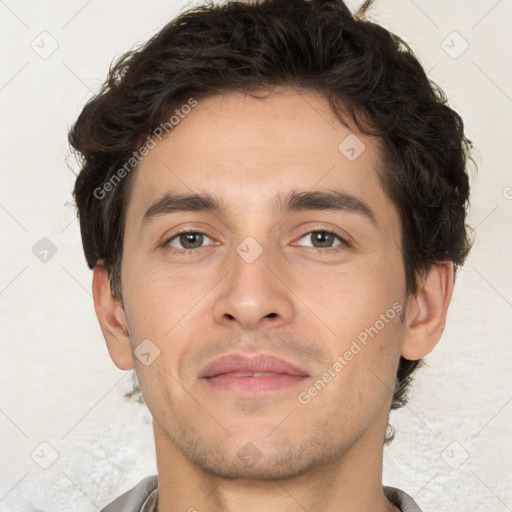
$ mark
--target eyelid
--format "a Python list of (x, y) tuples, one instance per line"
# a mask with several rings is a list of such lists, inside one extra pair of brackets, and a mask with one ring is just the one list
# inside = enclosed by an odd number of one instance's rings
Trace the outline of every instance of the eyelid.
[(184, 222), (165, 230), (165, 232), (161, 235), (159, 245), (166, 245), (173, 239), (180, 235), (190, 233), (195, 233), (202, 234), (209, 237), (211, 239), (218, 240), (222, 240), (222, 235), (208, 224), (201, 222)]
[[(205, 248), (209, 246), (216, 245), (215, 240), (211, 237), (198, 229), (190, 228), (174, 234), (173, 236), (167, 238), (162, 246), (171, 252), (183, 254), (190, 254)], [(314, 233), (325, 233), (330, 234), (339, 240), (339, 244), (334, 245), (331, 247), (317, 247), (299, 244), (299, 247), (306, 247), (315, 252), (323, 253), (340, 251), (339, 246), (352, 248), (352, 244), (348, 241), (346, 237), (331, 229), (320, 229), (311, 229), (302, 234), (298, 239), (299, 240)], [(181, 249), (170, 244), (173, 240), (178, 239), (182, 235), (191, 233), (198, 233), (209, 239), (212, 243), (191, 249)]]
[(336, 250), (335, 248), (341, 245), (348, 247), (352, 247), (352, 243), (349, 236), (342, 234), (338, 231), (332, 228), (326, 228), (318, 227), (316, 228), (310, 229), (301, 235), (297, 240), (304, 238), (305, 236), (320, 232), (330, 234), (332, 235), (340, 241), (340, 244), (335, 246), (322, 248), (322, 247), (305, 246), (311, 249), (325, 252), (331, 250)]
[[(199, 228), (189, 227), (175, 233), (171, 237), (166, 237), (162, 246), (171, 252), (180, 253), (195, 253), (195, 252), (211, 245), (216, 245), (215, 239), (207, 234)], [(343, 234), (333, 228), (316, 227), (309, 229), (300, 236), (297, 240), (299, 240), (309, 235), (320, 232), (330, 234), (339, 240), (340, 243), (331, 247), (324, 247), (304, 246), (299, 244), (300, 247), (306, 247), (315, 252), (323, 252), (338, 251), (337, 247), (342, 246), (350, 248), (352, 247), (351, 237)], [(197, 233), (202, 235), (211, 240), (213, 243), (203, 246), (190, 249), (182, 249), (174, 247), (169, 243), (184, 234), (188, 234), (190, 233)]]
[(212, 241), (213, 243), (207, 245), (215, 245), (215, 241), (213, 237), (207, 234), (201, 229), (197, 228), (189, 227), (191, 228), (185, 228), (182, 230), (175, 233), (171, 237), (166, 237), (163, 243), (163, 247), (171, 247), (170, 251), (185, 252), (190, 253), (208, 246), (203, 246), (191, 249), (182, 249), (174, 247), (170, 245), (171, 241), (178, 239), (181, 235), (186, 234), (200, 234)]

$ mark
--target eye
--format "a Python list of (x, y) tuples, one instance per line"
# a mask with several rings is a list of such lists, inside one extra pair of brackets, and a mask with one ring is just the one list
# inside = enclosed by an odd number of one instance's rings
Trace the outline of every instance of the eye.
[(310, 239), (310, 244), (299, 244), (301, 245), (318, 249), (330, 249), (337, 246), (342, 245), (349, 246), (349, 244), (346, 240), (336, 233), (331, 231), (325, 230), (319, 230), (315, 231), (312, 231), (302, 236), (301, 239)]
[[(167, 240), (164, 244), (179, 252), (192, 252), (205, 246), (205, 242), (214, 242), (210, 237), (198, 231), (186, 231), (177, 234)], [(334, 248), (341, 245), (349, 247), (350, 245), (343, 237), (332, 231), (326, 230), (316, 230), (305, 234), (300, 238), (305, 240), (310, 239), (310, 243), (301, 243), (300, 245), (321, 250), (327, 253), (329, 249), (338, 250)]]
[(194, 231), (186, 231), (175, 235), (166, 241), (166, 245), (170, 246), (174, 249), (190, 252), (194, 250), (202, 247), (204, 242), (209, 240), (211, 243), (212, 239), (203, 233)]

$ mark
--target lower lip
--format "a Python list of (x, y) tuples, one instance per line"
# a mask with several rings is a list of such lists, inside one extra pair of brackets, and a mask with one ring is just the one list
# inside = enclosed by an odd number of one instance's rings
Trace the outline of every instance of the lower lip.
[(307, 378), (303, 376), (297, 376), (285, 374), (271, 374), (258, 377), (247, 376), (245, 377), (237, 377), (227, 374), (223, 374), (203, 379), (210, 385), (216, 389), (241, 395), (248, 394), (255, 394), (275, 391), (290, 388), (304, 381)]

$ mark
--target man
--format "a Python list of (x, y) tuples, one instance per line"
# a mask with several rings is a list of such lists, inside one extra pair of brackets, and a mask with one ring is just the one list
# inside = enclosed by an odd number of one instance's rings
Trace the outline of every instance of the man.
[(369, 1), (355, 17), (340, 0), (268, 0), (256, 3), (234, 2), (197, 8), (181, 14), (139, 50), (126, 54), (113, 68), (101, 92), (87, 104), (70, 133), (70, 142), (84, 159), (75, 189), (85, 255), (93, 273), (94, 306), (113, 362), (123, 370), (135, 369), (142, 395), (152, 415), (158, 472), (106, 507), (105, 512), (148, 511), (419, 511), (413, 499), (397, 489), (382, 486), (382, 449), (392, 436), (386, 428), (390, 409), (402, 406), (413, 371), (441, 339), (457, 267), (464, 262), (470, 247), (465, 225), (469, 188), (466, 164), (470, 149), (460, 117), (448, 107), (440, 90), (430, 82), (413, 54), (399, 38), (363, 17)]

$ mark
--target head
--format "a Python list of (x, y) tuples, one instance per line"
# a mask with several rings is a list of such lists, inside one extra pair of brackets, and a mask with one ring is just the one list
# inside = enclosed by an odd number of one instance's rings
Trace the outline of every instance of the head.
[[(208, 449), (221, 441), (239, 450), (252, 442), (269, 462), (264, 471), (280, 462), (297, 472), (345, 451), (372, 429), (385, 427), (389, 410), (403, 405), (412, 374), (441, 336), (456, 271), (471, 249), (465, 219), (470, 188), (466, 168), (470, 148), (460, 116), (449, 107), (441, 90), (430, 81), (405, 41), (365, 18), (364, 9), (354, 16), (341, 1), (270, 0), (252, 3), (236, 2), (195, 8), (180, 15), (138, 50), (127, 53), (113, 66), (101, 91), (88, 102), (70, 132), (70, 143), (83, 159), (74, 190), (86, 259), (94, 274), (96, 309), (113, 360), (121, 369), (135, 368), (142, 392), (161, 433), (204, 468), (228, 475), (224, 458)], [(278, 399), (217, 398), (200, 376), (212, 358), (238, 350), (272, 352), (292, 362), (308, 376), (301, 396), (293, 386)], [(146, 366), (134, 354), (140, 345), (159, 357)], [(293, 421), (279, 420), (284, 404), (293, 405)], [(199, 424), (190, 423), (199, 401)], [(230, 462), (234, 476), (244, 473)], [(327, 372), (324, 384), (312, 385)]]

